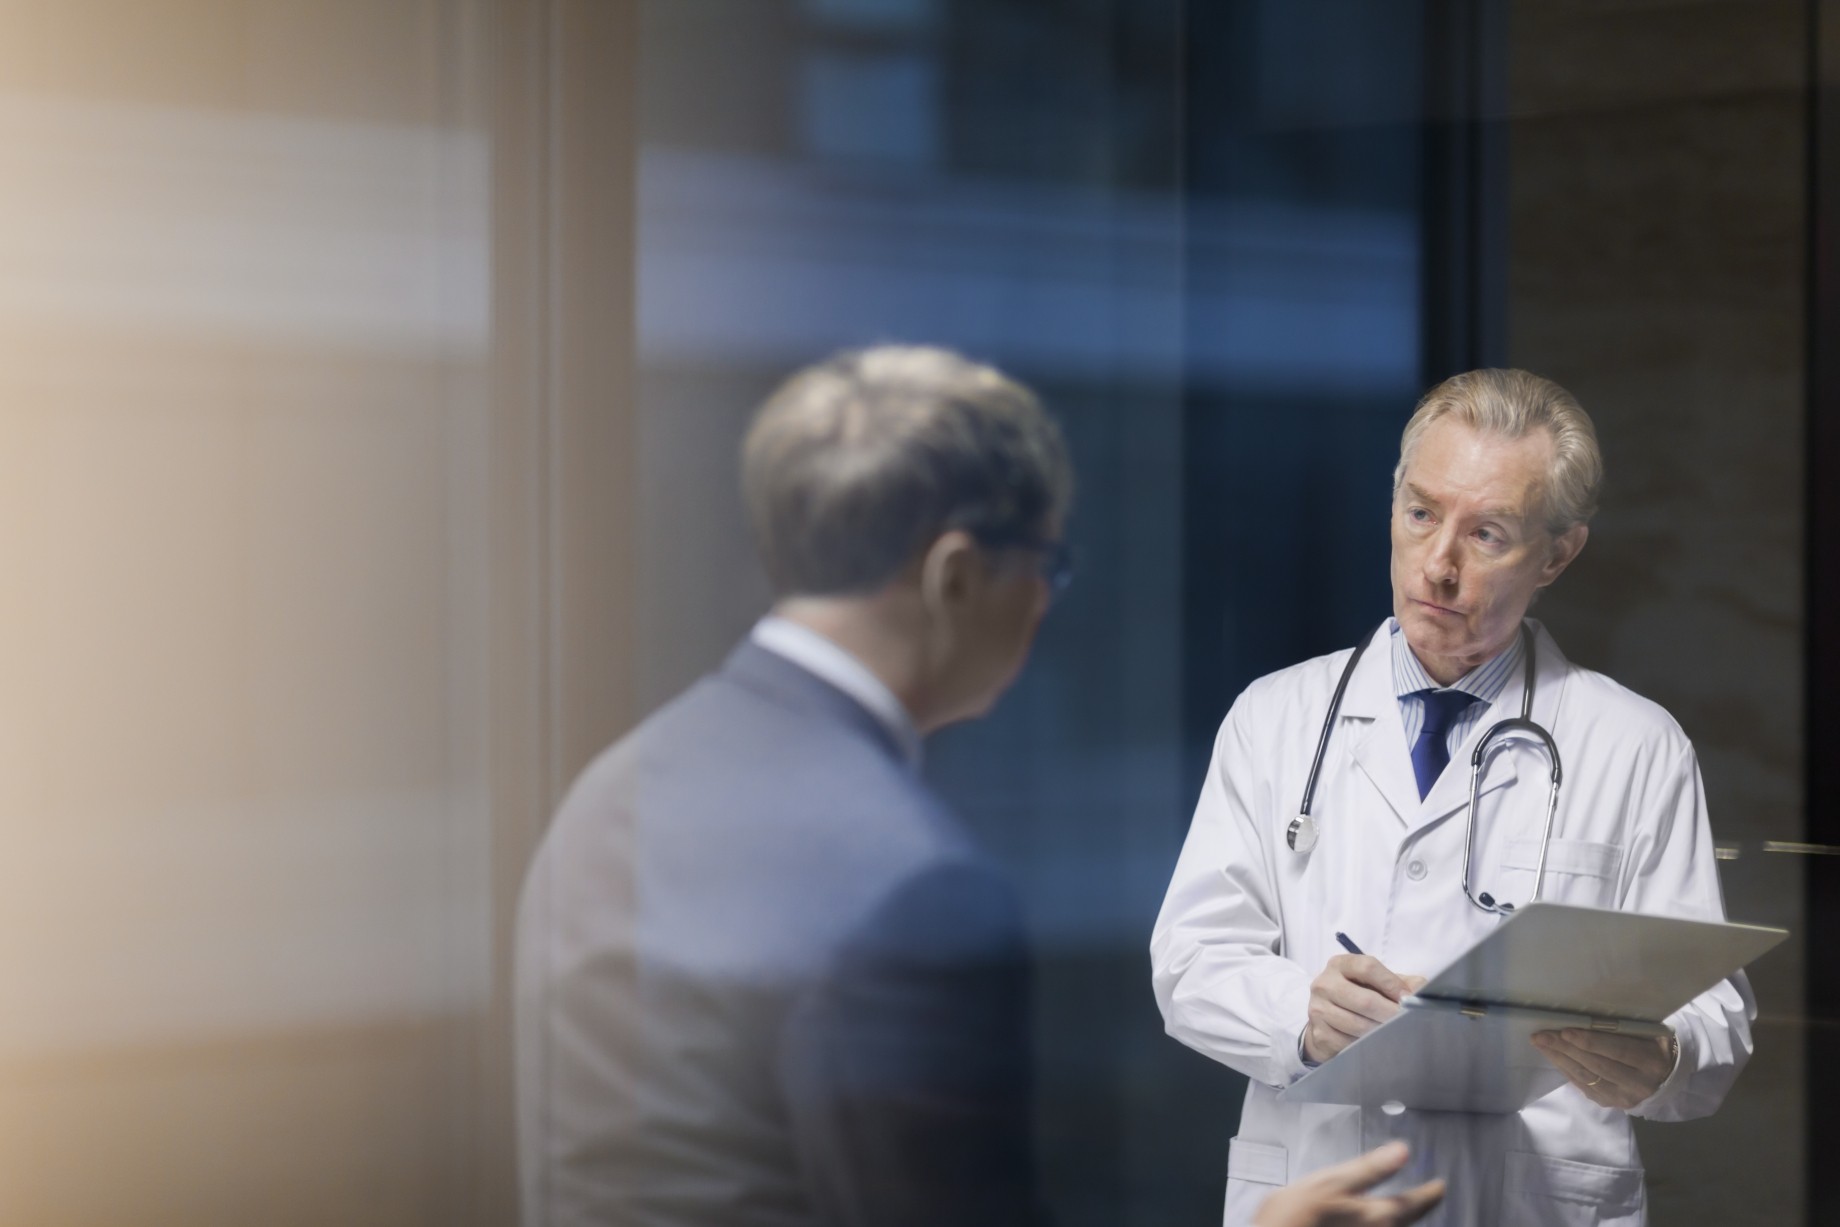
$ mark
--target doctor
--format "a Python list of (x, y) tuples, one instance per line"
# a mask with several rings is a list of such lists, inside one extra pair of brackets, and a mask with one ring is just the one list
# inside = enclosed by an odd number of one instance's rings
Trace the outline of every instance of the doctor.
[[(1349, 649), (1256, 680), (1228, 712), (1151, 944), (1155, 993), (1170, 1035), (1250, 1077), (1239, 1130), (1229, 1153), (1225, 1222), (1244, 1225), (1275, 1187), (1394, 1138), (1409, 1141), (1414, 1161), (1403, 1178), (1447, 1177), (1447, 1203), (1426, 1222), (1501, 1226), (1645, 1223), (1644, 1176), (1629, 1117), (1679, 1121), (1713, 1112), (1750, 1054), (1754, 1006), (1742, 975), (1714, 987), (1669, 1018), (1665, 1040), (1546, 1032), (1537, 1045), (1570, 1083), (1516, 1114), (1382, 1113), (1351, 1107), (1279, 1103), (1278, 1092), (1397, 1012), (1399, 1000), (1502, 921), (1467, 898), (1462, 885), (1471, 749), (1486, 728), (1522, 710), (1525, 613), (1584, 548), (1601, 483), (1602, 463), (1591, 421), (1565, 389), (1523, 371), (1482, 370), (1452, 377), (1425, 395), (1403, 433), (1391, 516), (1393, 616), (1374, 631), (1329, 726), (1312, 812), (1316, 841), (1286, 842)], [(1532, 718), (1552, 732), (1565, 768), (1541, 895), (1549, 901), (1707, 919), (1724, 918), (1694, 748), (1665, 710), (1567, 659), (1544, 629), (1531, 621), (1535, 671)], [(1533, 739), (1513, 736), (1490, 760), (1475, 814), (1474, 887), (1501, 903), (1531, 899), (1548, 794), (1548, 759)], [(1365, 953), (1345, 953), (1336, 933), (1346, 933)]]

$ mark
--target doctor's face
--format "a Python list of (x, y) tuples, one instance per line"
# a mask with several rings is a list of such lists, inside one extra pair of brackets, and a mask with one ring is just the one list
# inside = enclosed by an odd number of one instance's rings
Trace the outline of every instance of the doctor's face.
[(1554, 537), (1543, 519), (1543, 485), (1554, 447), (1545, 430), (1514, 440), (1485, 435), (1447, 415), (1425, 429), (1406, 467), (1391, 515), (1393, 609), (1411, 648), (1433, 679), (1446, 686), (1508, 647), (1537, 591), (1553, 582), (1582, 548), (1588, 531), (1582, 524)]

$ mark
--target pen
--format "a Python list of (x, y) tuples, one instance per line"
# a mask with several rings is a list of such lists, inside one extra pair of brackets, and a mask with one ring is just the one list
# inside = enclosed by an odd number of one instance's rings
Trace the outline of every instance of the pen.
[(1343, 932), (1337, 931), (1335, 935), (1337, 941), (1351, 954), (1360, 955), (1364, 953), (1356, 943)]

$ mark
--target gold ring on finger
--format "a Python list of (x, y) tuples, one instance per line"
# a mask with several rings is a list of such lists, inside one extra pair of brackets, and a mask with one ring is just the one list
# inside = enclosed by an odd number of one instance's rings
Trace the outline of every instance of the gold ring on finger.
[(1594, 1087), (1603, 1081), (1603, 1077), (1600, 1075), (1584, 1085), (1587, 1087)]

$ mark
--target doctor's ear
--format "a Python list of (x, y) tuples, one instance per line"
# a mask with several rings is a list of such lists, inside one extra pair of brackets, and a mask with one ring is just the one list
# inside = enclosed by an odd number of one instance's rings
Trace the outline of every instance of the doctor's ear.
[(1581, 523), (1575, 525), (1553, 538), (1550, 554), (1541, 576), (1540, 586), (1544, 587), (1553, 583), (1582, 551), (1588, 537), (1588, 525)]

